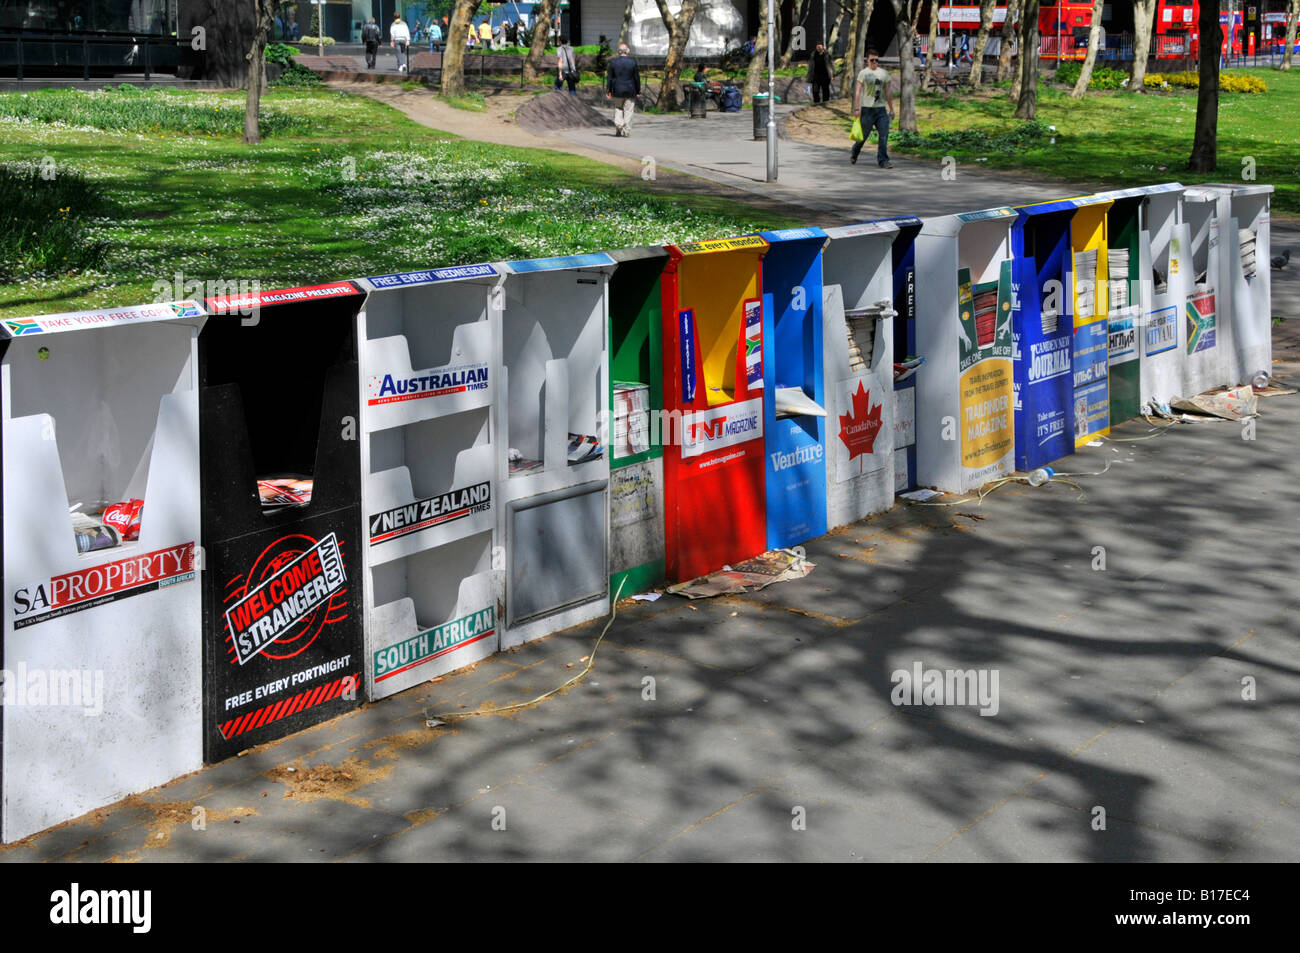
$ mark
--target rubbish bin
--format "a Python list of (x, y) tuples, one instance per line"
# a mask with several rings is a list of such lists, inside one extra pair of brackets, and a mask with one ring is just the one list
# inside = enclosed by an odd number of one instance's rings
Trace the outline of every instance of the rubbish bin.
[(3, 389), (0, 435), (3, 457), (4, 702), (2, 707), (3, 840), (9, 843), (201, 767), (201, 590), (197, 577), (200, 533), (198, 376), (194, 354), (205, 311), (194, 301), (6, 320), (0, 325)]
[(823, 371), (822, 250), (828, 235), (819, 228), (809, 227), (761, 233), (770, 246), (762, 261), (763, 325), (759, 368), (764, 394), (765, 475), (768, 549), (797, 545), (827, 532), (827, 396)]
[(706, 118), (708, 97), (706, 85), (702, 83), (687, 83), (686, 88), (688, 100), (690, 118)]
[(494, 365), (493, 296), (502, 277), (490, 263), (364, 278), (357, 283), (369, 294), (360, 317), (362, 504), (367, 526), (366, 567), (366, 666), (368, 698), (385, 697), (442, 674), (460, 669), (497, 652), (504, 597), (504, 573), (492, 563), (498, 544), (499, 490), (494, 399), (500, 376)]
[(754, 140), (765, 140), (767, 136), (767, 126), (769, 121), (770, 109), (769, 94), (763, 93), (757, 93), (752, 98), (752, 107), (754, 128), (753, 135)]

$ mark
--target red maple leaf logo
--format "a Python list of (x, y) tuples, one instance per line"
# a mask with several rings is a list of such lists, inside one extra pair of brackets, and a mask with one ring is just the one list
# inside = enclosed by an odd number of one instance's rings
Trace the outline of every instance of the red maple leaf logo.
[(863, 382), (859, 381), (857, 392), (852, 395), (852, 407), (849, 415), (839, 415), (840, 427), (839, 438), (848, 449), (850, 460), (858, 456), (872, 453), (875, 441), (883, 425), (881, 416), (882, 404), (878, 404), (874, 410), (870, 410), (870, 394)]

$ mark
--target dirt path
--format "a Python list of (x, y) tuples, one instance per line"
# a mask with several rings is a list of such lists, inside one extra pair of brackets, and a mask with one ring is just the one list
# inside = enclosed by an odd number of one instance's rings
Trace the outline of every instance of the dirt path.
[(667, 168), (660, 164), (655, 181), (640, 180), (641, 163), (635, 158), (581, 146), (562, 136), (536, 136), (514, 122), (514, 112), (537, 92), (497, 89), (481, 90), (488, 108), (485, 112), (473, 112), (449, 106), (429, 92), (406, 89), (394, 84), (331, 82), (330, 87), (371, 98), (391, 106), (422, 125), (472, 140), (526, 148), (548, 149), (576, 155), (619, 168), (636, 177), (636, 186), (660, 193), (680, 195), (705, 195), (741, 202), (758, 210), (804, 222), (826, 222), (826, 214)]

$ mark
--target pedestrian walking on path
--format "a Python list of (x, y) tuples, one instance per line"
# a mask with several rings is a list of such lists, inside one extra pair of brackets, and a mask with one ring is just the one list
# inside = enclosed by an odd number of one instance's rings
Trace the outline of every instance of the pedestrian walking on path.
[(824, 45), (818, 43), (810, 59), (810, 65), (808, 78), (812, 87), (813, 99), (814, 103), (830, 102), (830, 88), (832, 69), (830, 57)]
[(393, 22), (390, 28), (390, 46), (396, 50), (397, 56), (397, 67), (399, 72), (407, 72), (409, 63), (409, 47), (411, 40), (411, 34), (408, 26), (399, 13), (395, 13)]
[(640, 94), (641, 86), (638, 65), (631, 55), (627, 43), (620, 43), (618, 56), (609, 61), (606, 78), (606, 98), (613, 101), (616, 136), (625, 137), (630, 136), (630, 127), (637, 100)]
[(560, 36), (559, 41), (559, 46), (557, 50), (557, 75), (555, 87), (557, 91), (567, 84), (570, 95), (576, 96), (576, 87), (580, 76), (576, 63), (576, 56), (567, 36)]
[(362, 28), (362, 38), (365, 49), (365, 57), (367, 69), (375, 70), (377, 55), (382, 39), (382, 33), (374, 17), (370, 17), (367, 23)]
[(853, 109), (859, 116), (863, 138), (854, 142), (851, 153), (851, 163), (856, 164), (860, 153), (873, 127), (878, 135), (877, 163), (883, 169), (892, 168), (887, 146), (892, 111), (889, 105), (889, 72), (880, 66), (878, 53), (874, 50), (867, 50), (866, 65), (858, 74), (855, 81)]

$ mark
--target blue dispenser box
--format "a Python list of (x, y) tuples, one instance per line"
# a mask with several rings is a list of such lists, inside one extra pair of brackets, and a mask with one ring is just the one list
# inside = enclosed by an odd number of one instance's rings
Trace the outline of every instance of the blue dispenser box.
[(1016, 468), (1027, 472), (1074, 452), (1072, 351), (1073, 341), (1069, 275), (1072, 219), (1078, 203), (1072, 199), (1019, 207), (1012, 231), (1012, 319), (1015, 450)]
[(747, 368), (751, 381), (762, 380), (764, 391), (767, 523), (767, 545), (772, 549), (791, 546), (825, 534), (827, 530), (826, 491), (826, 422), (822, 342), (822, 250), (828, 237), (822, 229), (811, 227), (761, 233), (770, 246), (762, 264), (762, 344), (748, 355)]

